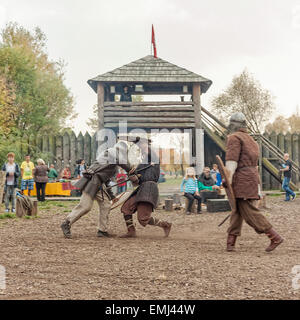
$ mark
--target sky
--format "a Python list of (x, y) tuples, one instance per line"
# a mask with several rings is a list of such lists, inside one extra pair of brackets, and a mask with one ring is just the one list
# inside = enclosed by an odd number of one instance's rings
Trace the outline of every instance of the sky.
[(76, 111), (79, 117), (73, 122), (75, 132), (90, 130), (85, 122), (92, 116), (92, 110), (97, 101), (96, 93), (87, 85), (87, 80), (150, 54), (151, 46), (151, 25), (154, 24), (159, 57), (212, 80), (213, 84), (206, 94), (202, 94), (202, 105), (209, 109), (212, 98), (220, 93), (230, 85), (232, 78), (247, 68), (265, 89), (269, 90), (274, 97), (277, 111), (270, 119), (280, 114), (288, 116), (296, 111), (296, 106), (300, 104), (300, 0), (225, 0), (185, 0), (87, 0), (83, 1), (75, 0), (0, 0), (0, 29), (9, 21), (14, 21), (31, 30), (37, 25), (46, 33), (49, 57), (54, 60), (63, 59), (67, 65), (65, 83), (71, 90), (76, 99)]

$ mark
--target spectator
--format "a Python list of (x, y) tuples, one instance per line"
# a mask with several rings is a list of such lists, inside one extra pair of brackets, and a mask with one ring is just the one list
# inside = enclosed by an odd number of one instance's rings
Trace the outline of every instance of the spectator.
[(61, 178), (64, 179), (71, 179), (71, 173), (70, 166), (68, 165), (62, 170), (61, 174)]
[(128, 86), (126, 86), (128, 85), (124, 86), (123, 91), (122, 95), (121, 93), (120, 101), (123, 102), (132, 102), (132, 99), (130, 91)]
[(34, 186), (33, 171), (35, 167), (33, 163), (33, 162), (30, 161), (30, 155), (26, 155), (25, 157), (25, 161), (22, 162), (21, 167), (21, 174), (22, 178), (21, 183), (21, 194), (24, 194), (24, 190), (28, 190), (28, 196), (30, 196), (31, 192), (32, 189), (33, 191)]
[(124, 182), (127, 180), (127, 176), (124, 169), (121, 169), (117, 175), (116, 177), (117, 185), (118, 185), (117, 189), (118, 189), (117, 193), (119, 194), (125, 192), (127, 189), (127, 182)]
[(200, 176), (198, 180), (198, 187), (199, 191), (203, 191), (201, 190), (207, 191), (211, 191), (218, 190), (219, 188), (216, 184), (216, 182), (211, 175), (209, 167), (205, 167), (202, 174)]
[(285, 155), (284, 153), (284, 158), (285, 162), (282, 166), (283, 168), (279, 170), (283, 172), (284, 172), (284, 177), (282, 185), (283, 190), (287, 193), (286, 194), (285, 201), (290, 201), (291, 196), (292, 197), (292, 201), (295, 200), (296, 195), (291, 189), (289, 185), (290, 184), (292, 168), (292, 164), (290, 160), (289, 159), (289, 155), (287, 152)]
[(213, 179), (216, 181), (216, 176), (219, 171), (218, 169), (218, 165), (217, 164), (213, 164), (213, 166), (211, 170), (210, 169), (210, 173)]
[(58, 177), (58, 174), (53, 163), (52, 165), (51, 163), (49, 172), (48, 174), (49, 182), (55, 182), (57, 177)]
[(20, 170), (19, 165), (15, 163), (15, 154), (13, 153), (8, 153), (7, 157), (8, 161), (8, 162), (3, 165), (2, 170), (6, 172), (5, 191), (5, 205), (6, 209), (5, 212), (9, 213), (9, 202), (11, 197), (12, 206), (12, 210), (10, 210), (14, 213), (15, 212), (16, 202), (16, 190), (18, 183), (18, 179), (20, 175)]
[(196, 199), (198, 202), (197, 213), (200, 214), (201, 212), (201, 198), (199, 195), (198, 189), (197, 180), (195, 176), (195, 171), (193, 167), (190, 167), (186, 169), (186, 175), (182, 181), (181, 186), (181, 192), (183, 192), (185, 197), (189, 200), (188, 201), (187, 215), (190, 215), (192, 210), (193, 201)]
[(77, 165), (75, 169), (74, 177), (78, 179), (82, 178), (83, 176), (83, 172), (86, 171), (87, 167), (85, 163), (85, 160), (83, 159), (81, 159), (77, 161)]
[(37, 200), (43, 202), (45, 201), (45, 191), (46, 185), (48, 181), (48, 172), (49, 170), (47, 166), (43, 160), (42, 159), (38, 159), (37, 161), (37, 165), (34, 171), (34, 177), (36, 185), (37, 195)]
[(218, 168), (218, 165), (217, 164), (213, 164), (213, 168), (210, 172), (212, 177), (215, 181), (216, 185), (220, 187), (222, 183), (222, 178)]

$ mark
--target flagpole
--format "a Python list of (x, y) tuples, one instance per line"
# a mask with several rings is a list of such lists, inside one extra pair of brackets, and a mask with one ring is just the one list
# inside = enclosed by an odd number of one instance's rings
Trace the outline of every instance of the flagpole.
[(151, 32), (151, 36), (150, 49), (150, 55), (152, 55), (152, 31), (153, 25), (152, 23)]

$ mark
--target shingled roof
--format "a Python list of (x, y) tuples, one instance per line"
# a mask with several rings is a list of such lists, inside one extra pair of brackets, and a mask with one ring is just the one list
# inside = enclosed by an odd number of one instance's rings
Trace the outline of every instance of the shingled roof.
[(98, 76), (92, 79), (88, 80), (88, 84), (97, 92), (97, 82), (145, 82), (168, 83), (200, 83), (202, 93), (205, 93), (211, 85), (212, 81), (192, 72), (159, 58), (155, 58), (150, 55), (147, 56), (106, 73)]

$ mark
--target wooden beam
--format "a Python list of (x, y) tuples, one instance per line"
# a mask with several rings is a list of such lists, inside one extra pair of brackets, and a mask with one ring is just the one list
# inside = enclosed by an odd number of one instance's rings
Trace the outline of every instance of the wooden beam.
[(106, 107), (123, 106), (178, 106), (192, 106), (194, 103), (191, 101), (187, 102), (189, 101), (180, 102), (182, 101), (159, 101), (161, 102), (153, 101), (150, 101), (146, 102), (104, 102), (104, 106)]
[(194, 112), (194, 108), (192, 107), (186, 106), (188, 107), (172, 106), (154, 107), (148, 106), (150, 107), (142, 106), (134, 106), (130, 107), (106, 107), (104, 108), (104, 112), (111, 111), (122, 111), (131, 112), (146, 111), (150, 112), (152, 111), (156, 112), (165, 111), (165, 112), (169, 111), (173, 111), (180, 112), (178, 111), (190, 112)]
[(193, 98), (195, 114), (195, 119), (196, 137), (197, 141), (196, 142), (196, 172), (198, 175), (201, 174), (204, 167), (204, 133), (202, 124), (201, 113), (201, 89), (200, 84), (193, 84)]
[[(192, 128), (196, 125), (192, 122), (188, 123), (169, 123), (163, 122), (165, 123), (130, 123), (128, 124), (128, 128), (132, 129), (133, 128), (143, 128), (152, 129), (157, 128), (161, 129), (165, 128), (172, 129), (181, 129)], [(105, 128), (118, 128), (119, 124), (115, 122), (113, 123), (105, 123)]]
[(104, 121), (105, 123), (110, 122), (116, 122), (118, 123), (119, 121), (136, 122), (147, 123), (151, 125), (153, 123), (151, 122), (162, 123), (173, 123), (186, 122), (190, 122), (194, 123), (194, 118), (185, 118), (177, 117), (173, 118), (163, 117), (159, 118), (151, 117), (129, 117), (123, 116), (125, 117), (104, 117)]
[(157, 112), (149, 111), (151, 112), (145, 111), (138, 112), (118, 111), (106, 111), (105, 109), (104, 113), (104, 117), (132, 117), (177, 117), (177, 118), (181, 117), (190, 118), (194, 119), (194, 112), (183, 112), (171, 111), (165, 112), (161, 111)]
[(102, 83), (98, 83), (97, 89), (98, 105), (98, 128), (99, 130), (104, 128), (104, 103), (105, 91), (104, 87)]

